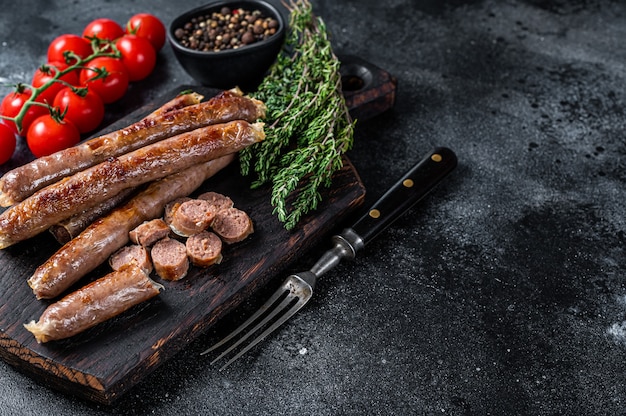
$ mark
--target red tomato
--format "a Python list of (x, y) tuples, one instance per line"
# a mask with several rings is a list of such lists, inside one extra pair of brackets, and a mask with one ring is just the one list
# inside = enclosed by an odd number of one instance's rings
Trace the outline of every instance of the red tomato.
[(37, 118), (29, 128), (26, 137), (28, 146), (34, 156), (39, 157), (46, 156), (77, 144), (80, 140), (80, 134), (78, 130), (71, 121), (67, 120), (58, 121), (49, 114), (47, 114)]
[[(17, 90), (6, 95), (0, 104), (0, 115), (8, 117), (16, 117), (20, 112), (25, 102), (32, 96), (32, 91), (26, 88), (22, 85), (18, 85)], [(46, 108), (39, 105), (30, 105), (22, 120), (22, 128), (18, 131), (17, 127), (13, 121), (4, 120), (5, 124), (15, 131), (15, 133), (24, 134), (35, 119), (40, 116), (49, 112)]]
[(63, 54), (67, 51), (72, 51), (81, 58), (85, 58), (93, 53), (90, 41), (80, 36), (72, 34), (64, 34), (54, 39), (49, 46), (47, 55), (48, 59), (48, 62), (74, 62), (76, 61), (71, 59), (68, 61)]
[(127, 23), (124, 31), (128, 34), (133, 34), (148, 39), (157, 52), (163, 47), (166, 37), (166, 29), (163, 23), (156, 16), (146, 13), (141, 13), (131, 17)]
[(128, 71), (130, 81), (138, 81), (147, 77), (153, 70), (156, 64), (156, 53), (154, 48), (148, 40), (135, 35), (125, 35), (117, 40), (115, 44), (122, 56), (121, 60)]
[(76, 126), (80, 133), (86, 133), (95, 130), (100, 124), (104, 118), (105, 112), (105, 107), (100, 97), (94, 91), (87, 89), (83, 96), (83, 92), (77, 93), (73, 91), (71, 87), (66, 87), (60, 90), (55, 98), (53, 106), (58, 108), (63, 115), (64, 113), (64, 119), (70, 121)]
[[(118, 100), (126, 93), (129, 85), (129, 77), (128, 72), (121, 60), (108, 57), (99, 57), (92, 60), (87, 64), (87, 68), (82, 69), (80, 75), (80, 84), (88, 87), (100, 96), (104, 104), (108, 104)], [(91, 68), (104, 69), (109, 73), (106, 77), (95, 79), (99, 75), (97, 71)]]
[(10, 160), (15, 150), (16, 146), (16, 139), (15, 132), (8, 126), (1, 122), (0, 123), (0, 164), (3, 164)]
[[(36, 70), (31, 83), (32, 87), (39, 88), (54, 78), (57, 72), (55, 68), (63, 68), (64, 63), (49, 63), (41, 66)], [(54, 82), (38, 95), (37, 100), (41, 102), (45, 102), (52, 104), (56, 95), (66, 85), (61, 82)], [(79, 80), (77, 72), (71, 71), (59, 78), (59, 80), (74, 86), (79, 85)]]
[(90, 22), (85, 28), (82, 34), (82, 36), (89, 39), (96, 37), (99, 39), (112, 41), (124, 35), (124, 29), (116, 22), (110, 19), (104, 18), (100, 18)]

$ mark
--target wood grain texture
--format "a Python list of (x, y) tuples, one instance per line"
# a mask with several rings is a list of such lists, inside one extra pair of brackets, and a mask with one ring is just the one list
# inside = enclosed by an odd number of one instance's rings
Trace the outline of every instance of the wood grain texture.
[[(0, 357), (18, 369), (52, 388), (93, 401), (106, 404), (112, 403), (169, 358), (186, 346), (276, 275), (286, 269), (298, 256), (329, 235), (335, 225), (364, 201), (365, 189), (353, 165), (346, 157), (343, 169), (335, 174), (331, 188), (322, 190), (323, 199), (316, 211), (303, 218), (296, 230), (287, 231), (272, 213), (268, 187), (250, 190), (250, 179), (240, 176), (236, 162), (204, 183), (196, 193), (216, 191), (232, 197), (236, 207), (246, 211), (253, 219), (255, 232), (242, 242), (224, 247), (222, 263), (204, 269), (193, 267), (186, 278), (176, 282), (163, 281), (153, 273), (153, 278), (166, 287), (159, 296), (91, 329), (69, 339), (38, 345), (33, 336), (22, 325), (42, 315), (49, 302), (36, 300), (26, 282), (36, 268), (59, 248), (59, 244), (48, 232), (0, 251)], [(395, 81), (383, 71), (367, 62), (350, 60), (349, 72), (366, 73), (373, 75), (368, 82), (346, 94), (346, 101), (354, 117), (369, 118), (392, 107), (395, 95)], [(120, 128), (138, 120), (182, 90), (192, 89), (208, 97), (216, 94), (217, 90), (196, 86), (181, 86), (106, 128), (100, 134)], [(77, 284), (82, 285), (109, 272), (109, 265), (102, 265)], [(26, 162), (29, 157), (21, 157), (20, 163)]]

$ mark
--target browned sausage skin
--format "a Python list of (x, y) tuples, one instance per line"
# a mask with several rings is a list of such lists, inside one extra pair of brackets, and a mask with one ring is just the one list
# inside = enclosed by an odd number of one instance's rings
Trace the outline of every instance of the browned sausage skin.
[(100, 202), (122, 191), (181, 171), (190, 166), (209, 161), (228, 154), (235, 153), (252, 144), (262, 141), (265, 137), (262, 123), (251, 124), (241, 119), (227, 123), (209, 126), (175, 136), (112, 159), (68, 177), (35, 193), (30, 197), (0, 214), (0, 248), (4, 248), (38, 234), (53, 225), (81, 211), (95, 206)]
[(0, 180), (0, 206), (10, 206), (25, 199), (36, 191), (65, 177), (102, 162), (109, 158), (118, 156), (172, 136), (210, 125), (236, 120), (245, 120), (252, 122), (265, 117), (265, 107), (262, 102), (243, 96), (238, 91), (225, 91), (207, 101), (171, 111), (157, 112), (125, 128), (84, 142), (78, 145), (35, 160), (8, 172)]
[(144, 221), (161, 216), (165, 205), (170, 201), (193, 192), (206, 180), (234, 160), (234, 155), (229, 155), (219, 159), (195, 166), (184, 171), (153, 183), (123, 206), (116, 209), (106, 216), (96, 221), (75, 238), (63, 246), (44, 263), (36, 269), (33, 275), (28, 279), (28, 283), (38, 299), (48, 299), (57, 297), (88, 273), (107, 260), (111, 254), (128, 243), (130, 231)]
[(168, 112), (176, 110), (193, 105), (200, 103), (204, 97), (202, 95), (192, 91), (184, 92), (179, 94), (175, 97), (163, 105), (152, 112), (147, 117), (158, 117)]
[(41, 343), (68, 338), (122, 313), (130, 308), (159, 294), (163, 286), (151, 280), (145, 272), (135, 264), (131, 263), (75, 291), (47, 307), (37, 322), (33, 321), (23, 326), (34, 335), (38, 343)]
[[(59, 243), (64, 244), (76, 236), (81, 232), (89, 225), (98, 218), (106, 214), (126, 200), (136, 190), (128, 189), (110, 198), (98, 205), (75, 215), (59, 223), (52, 226), (49, 230)], [(148, 115), (146, 118), (159, 117), (168, 112), (176, 110), (192, 105), (200, 103), (204, 97), (196, 92), (191, 91), (180, 94), (157, 109)]]

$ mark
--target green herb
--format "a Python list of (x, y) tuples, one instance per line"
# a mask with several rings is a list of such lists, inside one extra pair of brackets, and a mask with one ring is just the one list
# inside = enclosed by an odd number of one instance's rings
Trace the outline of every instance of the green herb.
[(266, 140), (241, 152), (240, 157), (242, 175), (249, 175), (251, 168), (257, 175), (252, 188), (271, 182), (271, 201), (275, 213), (286, 229), (292, 229), (307, 212), (316, 209), (321, 198), (320, 187), (331, 185), (333, 173), (343, 167), (342, 155), (352, 147), (354, 123), (348, 112), (341, 88), (340, 64), (332, 49), (325, 24), (321, 18), (314, 16), (309, 0), (300, 0), (289, 3), (290, 23), (284, 46), (270, 70), (253, 96), (265, 102), (268, 108), (266, 122)]

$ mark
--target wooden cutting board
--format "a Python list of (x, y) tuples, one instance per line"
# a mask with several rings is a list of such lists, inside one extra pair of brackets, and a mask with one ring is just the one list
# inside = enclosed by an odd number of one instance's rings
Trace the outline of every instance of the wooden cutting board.
[[(167, 282), (152, 276), (166, 287), (159, 296), (81, 334), (69, 339), (38, 345), (32, 335), (22, 325), (39, 317), (50, 302), (36, 300), (26, 281), (38, 266), (60, 247), (48, 232), (0, 252), (0, 356), (8, 363), (52, 388), (97, 402), (110, 404), (205, 331), (218, 320), (291, 264), (295, 258), (330, 233), (334, 225), (363, 202), (365, 190), (353, 165), (346, 158), (344, 166), (335, 176), (331, 188), (322, 191), (323, 199), (316, 211), (303, 219), (295, 230), (287, 231), (272, 213), (268, 187), (250, 190), (250, 179), (240, 176), (237, 164), (233, 164), (204, 183), (197, 193), (212, 190), (229, 195), (238, 207), (248, 212), (254, 221), (255, 233), (243, 242), (224, 248), (222, 263), (206, 269), (192, 268), (186, 278), (177, 282)], [(361, 77), (366, 70), (370, 76), (344, 95), (355, 116), (366, 119), (393, 106), (396, 80), (372, 65), (354, 58), (343, 58), (352, 66), (343, 68), (347, 77)], [(134, 122), (182, 90), (193, 89), (209, 98), (218, 91), (196, 86), (181, 86), (155, 102), (125, 117), (105, 130), (112, 130)], [(103, 265), (86, 277), (81, 284), (102, 276), (108, 272), (108, 266)]]

